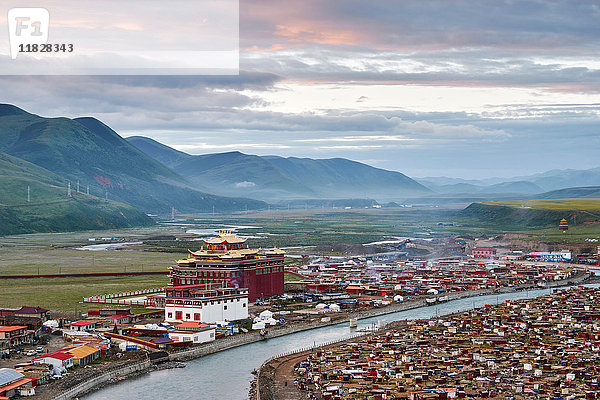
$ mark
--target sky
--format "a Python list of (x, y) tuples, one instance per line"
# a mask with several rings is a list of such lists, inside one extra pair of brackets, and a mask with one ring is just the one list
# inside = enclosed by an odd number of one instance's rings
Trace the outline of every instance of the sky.
[(0, 76), (0, 102), (11, 103), (41, 116), (96, 116), (123, 136), (144, 135), (191, 154), (239, 151), (250, 154), (324, 158), (343, 157), (417, 177), (440, 176), (476, 178), (521, 176), (554, 169), (586, 169), (600, 166), (600, 1), (480, 1), (240, 0), (240, 76)]

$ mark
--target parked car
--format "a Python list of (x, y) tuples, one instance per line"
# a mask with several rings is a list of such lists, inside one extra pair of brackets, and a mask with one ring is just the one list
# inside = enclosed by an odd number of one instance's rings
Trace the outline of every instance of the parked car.
[(26, 356), (30, 356), (37, 355), (37, 351), (35, 350), (28, 350), (26, 354)]
[(42, 348), (41, 346), (36, 348), (37, 353), (41, 353), (44, 352), (43, 346)]

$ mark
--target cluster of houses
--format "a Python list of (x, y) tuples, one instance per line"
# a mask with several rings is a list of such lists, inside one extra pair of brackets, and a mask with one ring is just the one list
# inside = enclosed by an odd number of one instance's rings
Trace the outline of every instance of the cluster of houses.
[(103, 336), (79, 332), (81, 327), (76, 324), (72, 327), (77, 331), (68, 330), (69, 324), (64, 326), (63, 336), (69, 344), (59, 350), (43, 354), (45, 349), (40, 346), (33, 348), (42, 332), (51, 332), (53, 328), (58, 329), (61, 324), (55, 320), (48, 320), (48, 310), (38, 307), (23, 307), (15, 309), (0, 309), (0, 358), (5, 358), (22, 355), (27, 356), (27, 361), (15, 364), (13, 368), (0, 368), (0, 399), (7, 399), (17, 396), (31, 396), (35, 394), (35, 388), (39, 385), (61, 376), (70, 368), (78, 366), (85, 366), (110, 352), (110, 342)]
[(553, 294), (533, 299), (508, 301), (501, 305), (491, 305), (445, 318), (394, 323), (383, 332), (325, 349), (314, 351), (295, 367), (296, 384), (312, 398), (329, 399), (366, 398), (378, 400), (387, 398), (402, 399), (501, 398), (524, 399), (535, 398), (596, 399), (600, 390), (600, 289), (578, 287), (571, 290), (555, 290)]
[(247, 288), (219, 287), (212, 284), (170, 286), (166, 288), (164, 296), (156, 297), (155, 302), (165, 308), (154, 313), (158, 317), (164, 317), (163, 322), (148, 324), (131, 324), (148, 315), (132, 315), (129, 310), (99, 309), (90, 309), (85, 319), (71, 322), (69, 326), (72, 331), (100, 332), (114, 343), (118, 344), (123, 350), (144, 349), (152, 351), (174, 349), (192, 344), (200, 344), (210, 342), (228, 333), (234, 333), (231, 321), (247, 320), (249, 316), (248, 309), (249, 300)]
[(451, 292), (533, 284), (543, 285), (548, 282), (571, 279), (578, 272), (571, 267), (563, 264), (521, 263), (504, 262), (488, 260), (454, 260), (430, 262), (414, 261), (399, 261), (387, 264), (359, 263), (351, 261), (341, 262), (322, 262), (288, 269), (303, 279), (287, 283), (285, 288), (291, 291), (326, 293), (345, 293), (351, 295), (379, 296), (389, 298), (422, 295), (438, 294)]

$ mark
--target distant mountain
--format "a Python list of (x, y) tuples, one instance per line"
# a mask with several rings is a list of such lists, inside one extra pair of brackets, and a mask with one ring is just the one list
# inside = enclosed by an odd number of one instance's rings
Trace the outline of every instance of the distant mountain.
[(546, 191), (556, 190), (574, 187), (600, 186), (600, 167), (596, 168), (583, 170), (575, 170), (571, 169), (563, 170), (553, 170), (542, 173), (524, 177), (522, 179), (535, 183)]
[(116, 228), (152, 225), (154, 222), (142, 212), (128, 205), (76, 192), (74, 186), (71, 197), (67, 197), (67, 185), (64, 179), (49, 171), (25, 161), (0, 152), (0, 235), (42, 232), (51, 232)]
[(540, 193), (544, 191), (543, 189), (534, 183), (526, 181), (514, 181), (510, 182), (505, 182), (483, 187), (480, 189), (480, 193), (514, 193), (531, 194)]
[(98, 196), (125, 202), (147, 212), (158, 213), (168, 213), (172, 207), (183, 212), (212, 211), (213, 207), (219, 211), (226, 211), (261, 208), (266, 207), (264, 203), (254, 200), (238, 198), (228, 198), (202, 192), (175, 172), (130, 144), (109, 127), (94, 118), (45, 118), (28, 113), (12, 105), (0, 105), (0, 151), (30, 162), (69, 180), (74, 184), (78, 179), (84, 187), (90, 186), (90, 193)]
[(593, 186), (589, 187), (577, 187), (569, 188), (546, 192), (535, 196), (536, 199), (556, 199), (579, 198), (600, 198), (600, 186)]
[(439, 193), (448, 194), (487, 194), (491, 195), (496, 194), (532, 194), (544, 192), (542, 188), (532, 182), (524, 181), (510, 181), (489, 185), (475, 184), (463, 182), (448, 184), (439, 184), (429, 183), (429, 188)]
[(439, 177), (429, 177), (416, 179), (417, 181), (431, 189), (440, 193), (467, 193), (459, 190), (472, 190), (471, 194), (477, 191), (486, 192), (490, 189), (494, 192), (498, 189), (503, 191), (509, 190), (513, 193), (518, 193), (531, 194), (574, 187), (600, 186), (600, 167), (584, 170), (575, 170), (571, 169), (561, 170), (551, 170), (546, 172), (531, 175), (508, 178), (489, 178), (478, 180), (468, 180), (459, 178)]
[(295, 199), (334, 199), (360, 197), (366, 197), (379, 199), (405, 197), (428, 194), (430, 190), (403, 174), (376, 168), (361, 163), (339, 158), (329, 159), (318, 159), (251, 155), (235, 152), (201, 155), (191, 155), (178, 151), (146, 137), (129, 137), (128, 141), (146, 154), (169, 167), (192, 183), (199, 187), (207, 188), (214, 192), (234, 196), (243, 196), (268, 200)]

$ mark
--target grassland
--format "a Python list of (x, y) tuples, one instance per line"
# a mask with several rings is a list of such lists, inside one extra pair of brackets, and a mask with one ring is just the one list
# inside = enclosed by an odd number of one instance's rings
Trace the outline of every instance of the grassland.
[(285, 273), (284, 276), (284, 281), (287, 282), (291, 282), (304, 280), (301, 277), (293, 274)]
[(103, 273), (164, 271), (177, 260), (177, 255), (157, 252), (121, 250), (107, 251), (88, 251), (43, 247), (10, 247), (2, 246), (0, 250), (0, 275), (35, 275), (89, 273), (105, 272)]
[[(480, 220), (479, 224), (511, 232), (525, 233), (529, 236), (529, 240), (538, 240), (548, 243), (585, 244), (587, 239), (600, 239), (600, 199), (554, 199), (550, 200), (506, 201), (479, 203), (473, 204), (461, 213)], [(558, 224), (563, 217), (569, 224), (569, 231), (558, 231)]]
[[(431, 237), (451, 235), (482, 234), (490, 235), (505, 232), (500, 224), (492, 219), (484, 220), (466, 216), (455, 210), (416, 207), (411, 209), (306, 210), (281, 210), (247, 214), (225, 215), (194, 215), (179, 217), (177, 221), (165, 221), (157, 226), (133, 229), (46, 234), (35, 234), (0, 237), (0, 275), (28, 274), (32, 275), (61, 273), (164, 271), (190, 249), (195, 250), (204, 244), (199, 239), (219, 229), (231, 229), (242, 235), (249, 236), (248, 243), (251, 247), (300, 247), (296, 252), (313, 252), (312, 246), (322, 250), (335, 243), (363, 244), (399, 237)], [(0, 307), (29, 305), (68, 310), (83, 310), (87, 305), (78, 304), (82, 297), (166, 285), (168, 276), (137, 276), (133, 277), (71, 278), (0, 280)], [(537, 239), (549, 241), (584, 241), (587, 237), (600, 237), (600, 224), (579, 224), (563, 234), (552, 228), (533, 231), (521, 228), (511, 230), (534, 232)], [(74, 248), (97, 243), (88, 241), (90, 237), (115, 237), (122, 241), (143, 243), (120, 250), (104, 251), (82, 251)], [(148, 240), (153, 237), (167, 235), (174, 236), (177, 240)], [(205, 235), (196, 235), (188, 230), (202, 230)]]
[[(584, 225), (571, 226), (568, 231), (560, 231), (556, 228), (526, 231), (521, 232), (530, 235), (529, 240), (537, 240), (549, 243), (559, 243), (572, 244), (577, 243), (582, 244), (586, 243), (586, 239), (593, 239), (600, 240), (600, 224), (582, 224)], [(594, 247), (600, 244), (600, 242), (591, 242), (589, 246)]]
[(600, 211), (600, 199), (554, 199), (550, 200), (532, 200), (506, 201), (488, 202), (485, 204), (493, 204), (509, 206), (513, 207), (542, 209), (553, 210), (567, 210), (590, 211)]
[(45, 279), (41, 278), (31, 279), (0, 279), (0, 307), (19, 307), (25, 305), (43, 307), (49, 309), (58, 309), (66, 311), (83, 311), (94, 307), (94, 305), (80, 303), (83, 297), (156, 287), (161, 287), (168, 284), (168, 276), (134, 276), (132, 277), (108, 278), (101, 277), (85, 278), (53, 278)]

